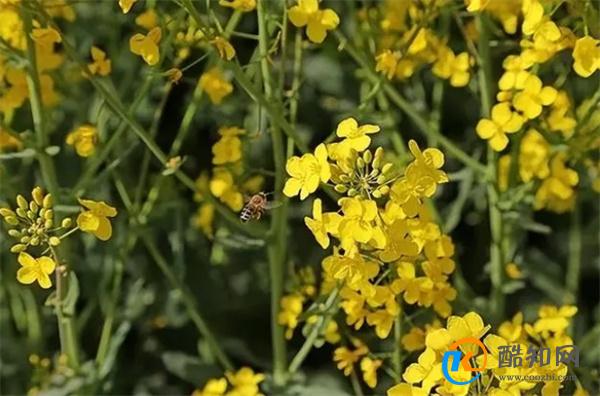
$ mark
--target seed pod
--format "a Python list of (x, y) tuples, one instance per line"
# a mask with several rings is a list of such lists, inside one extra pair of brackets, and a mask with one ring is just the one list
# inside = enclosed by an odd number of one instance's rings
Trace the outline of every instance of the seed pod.
[(16, 217), (16, 215), (14, 211), (8, 208), (0, 208), (0, 215), (5, 218), (10, 216), (15, 217)]
[(43, 203), (43, 207), (46, 208), (51, 208), (53, 205), (53, 198), (51, 194), (47, 194), (44, 198)]
[(10, 225), (17, 225), (19, 223), (18, 219), (14, 216), (8, 216), (4, 218), (5, 222)]
[(338, 184), (334, 186), (335, 191), (336, 191), (340, 193), (345, 193), (348, 189), (345, 185), (341, 184)]
[(28, 236), (23, 236), (20, 240), (20, 242), (25, 244), (29, 243), (31, 238)]
[(32, 191), (32, 196), (35, 202), (38, 206), (42, 206), (44, 196), (42, 188), (38, 186), (36, 186)]
[(22, 244), (15, 244), (10, 248), (10, 252), (13, 253), (18, 253), (22, 252), (26, 249), (26, 245)]
[(9, 236), (16, 238), (20, 238), (22, 235), (23, 234), (19, 231), (15, 229), (9, 229), (8, 232)]
[(53, 210), (52, 209), (48, 209), (45, 213), (44, 215), (44, 219), (48, 220), (52, 220), (54, 216)]
[(387, 163), (383, 165), (382, 169), (382, 173), (384, 174), (388, 172), (393, 166), (393, 164), (391, 163)]
[(358, 191), (354, 188), (352, 188), (348, 190), (347, 195), (351, 197), (353, 197), (357, 195), (358, 193)]
[(27, 218), (27, 210), (19, 207), (16, 210), (17, 215), (22, 218)]
[(30, 201), (29, 206), (29, 210), (35, 214), (37, 214), (39, 207), (36, 203), (35, 201)]
[(70, 228), (72, 224), (72, 219), (70, 218), (64, 218), (61, 223), (61, 227), (66, 228)]
[(38, 236), (36, 235), (31, 238), (30, 243), (33, 246), (38, 246), (40, 242), (40, 240)]
[(61, 242), (60, 238), (59, 238), (55, 236), (49, 238), (49, 244), (52, 246), (58, 246)]
[(54, 223), (52, 219), (50, 219), (45, 221), (44, 226), (45, 229), (49, 229), (53, 227)]
[(28, 206), (28, 202), (27, 201), (23, 196), (19, 194), (16, 199), (18, 207), (24, 210), (27, 210)]
[(370, 150), (366, 150), (363, 154), (363, 159), (366, 163), (370, 163), (372, 161), (373, 157), (373, 156)]

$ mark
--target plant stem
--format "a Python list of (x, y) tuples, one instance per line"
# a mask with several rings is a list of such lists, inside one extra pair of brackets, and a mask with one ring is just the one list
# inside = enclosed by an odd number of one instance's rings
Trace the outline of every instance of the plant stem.
[(574, 304), (577, 302), (580, 274), (581, 267), (582, 247), (581, 218), (581, 212), (578, 205), (576, 204), (571, 213), (569, 235), (569, 256), (566, 276), (567, 304)]
[[(278, 323), (279, 307), (284, 285), (284, 269), (287, 246), (287, 209), (283, 207), (279, 210), (273, 211), (269, 235), (272, 239), (268, 246), (269, 268), (271, 284), (271, 324), (273, 356), (273, 378), (276, 386), (283, 386), (286, 381), (285, 371), (286, 365), (286, 346), (283, 326)], [(267, 30), (265, 18), (265, 1), (259, 0), (257, 4), (258, 27), (259, 33), (260, 66), (266, 101), (273, 101), (273, 90), (267, 57), (269, 34)], [(285, 160), (284, 147), (281, 131), (275, 123), (271, 122), (270, 127), (275, 171), (274, 196), (276, 200), (282, 202), (286, 199), (282, 194), (284, 179)]]
[(402, 329), (402, 319), (403, 311), (400, 303), (400, 310), (398, 314), (394, 320), (394, 349), (392, 357), (392, 362), (394, 370), (395, 375), (395, 379), (397, 382), (401, 382), (402, 368), (402, 351), (401, 347)]
[[(487, 190), (491, 238), (490, 249), (490, 275), (492, 285), (490, 299), (493, 318), (498, 321), (502, 318), (505, 306), (504, 295), (502, 288), (504, 277), (504, 267), (505, 263), (503, 249), (503, 223), (502, 214), (498, 206), (497, 168), (497, 154), (488, 144), (487, 155), (487, 165), (488, 171)], [(482, 107), (481, 112), (483, 117), (490, 117), (492, 96), (490, 79), (491, 73), (491, 63), (488, 37), (487, 24), (484, 16), (480, 14), (477, 18), (477, 25), (480, 36), (478, 44), (478, 51), (480, 56), (479, 83)]]

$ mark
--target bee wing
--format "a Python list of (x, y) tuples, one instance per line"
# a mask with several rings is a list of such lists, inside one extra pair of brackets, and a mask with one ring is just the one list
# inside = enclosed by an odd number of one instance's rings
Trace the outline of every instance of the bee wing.
[(265, 209), (269, 210), (277, 208), (281, 206), (282, 206), (283, 203), (278, 201), (268, 201), (265, 206)]

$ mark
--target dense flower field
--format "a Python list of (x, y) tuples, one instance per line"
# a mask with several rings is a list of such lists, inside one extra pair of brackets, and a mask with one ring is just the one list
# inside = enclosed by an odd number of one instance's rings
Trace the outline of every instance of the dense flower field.
[(0, 390), (2, 394), (52, 395), (149, 394), (209, 396), (310, 395), (465, 396), (600, 395), (599, 224), (600, 160), (600, 1), (591, 0), (0, 0)]

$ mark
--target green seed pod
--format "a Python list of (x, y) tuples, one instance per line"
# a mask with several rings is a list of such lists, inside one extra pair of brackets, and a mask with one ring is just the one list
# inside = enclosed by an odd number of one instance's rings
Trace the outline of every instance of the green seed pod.
[(54, 236), (50, 238), (49, 239), (49, 244), (52, 246), (58, 246), (61, 242), (60, 238)]
[(20, 242), (25, 244), (29, 243), (31, 238), (28, 236), (23, 236), (20, 240)]
[(8, 216), (4, 218), (5, 222), (9, 224), (10, 225), (17, 225), (19, 223), (18, 219), (14, 216)]
[(16, 238), (20, 238), (22, 235), (23, 234), (19, 231), (15, 229), (9, 229), (8, 232), (9, 236)]
[(387, 173), (391, 168), (392, 170), (393, 164), (391, 163), (388, 163), (384, 164), (382, 168), (382, 172), (383, 174)]
[(5, 218), (6, 217), (13, 216), (11, 217), (16, 217), (16, 215), (14, 211), (8, 208), (0, 208), (0, 215)]
[(37, 205), (35, 201), (30, 201), (29, 206), (29, 210), (35, 214), (37, 214), (38, 210), (39, 210), (39, 206)]
[(28, 206), (28, 202), (27, 201), (23, 196), (19, 194), (16, 199), (18, 207), (24, 210), (27, 210)]
[(373, 156), (370, 150), (366, 150), (363, 154), (363, 159), (366, 163), (370, 163), (372, 161), (373, 157)]
[(348, 190), (347, 195), (351, 197), (353, 197), (357, 195), (358, 193), (358, 191), (354, 188), (352, 188)]
[(50, 219), (45, 221), (44, 226), (47, 229), (49, 229), (53, 227), (54, 223), (52, 219)]
[(336, 191), (340, 193), (345, 193), (348, 189), (345, 185), (341, 184), (338, 184), (334, 186), (335, 191)]
[(38, 206), (42, 206), (43, 202), (44, 195), (41, 187), (37, 186), (32, 191), (32, 196), (35, 202)]
[(61, 223), (61, 227), (66, 228), (70, 228), (72, 225), (72, 219), (70, 218), (64, 218)]
[(15, 244), (10, 248), (10, 252), (13, 253), (18, 253), (22, 252), (26, 249), (26, 245), (22, 244)]
[(27, 218), (27, 210), (19, 207), (16, 210), (17, 215), (22, 218)]
[(54, 216), (53, 210), (52, 209), (48, 209), (45, 213), (44, 215), (44, 219), (48, 220), (52, 220)]
[(40, 240), (38, 236), (33, 236), (30, 241), (30, 244), (33, 246), (38, 246), (40, 242)]
[(51, 194), (48, 194), (44, 197), (43, 202), (43, 207), (46, 208), (51, 208), (53, 205), (53, 198)]
[(386, 181), (386, 177), (383, 175), (382, 175), (378, 177), (376, 181), (378, 185), (379, 184), (384, 184)]

